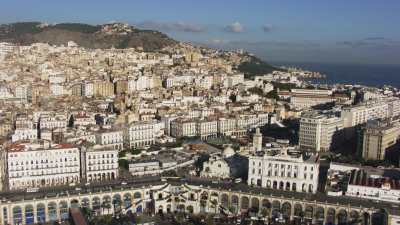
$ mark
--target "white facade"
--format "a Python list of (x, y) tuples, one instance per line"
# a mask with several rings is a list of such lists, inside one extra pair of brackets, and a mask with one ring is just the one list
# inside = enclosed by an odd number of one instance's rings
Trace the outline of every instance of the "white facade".
[(388, 177), (384, 177), (377, 175), (368, 174), (368, 172), (363, 170), (353, 170), (349, 179), (349, 183), (347, 187), (346, 195), (348, 196), (369, 199), (396, 203), (400, 203), (400, 184), (398, 180), (395, 180)]
[(25, 129), (17, 129), (15, 130), (13, 135), (12, 136), (12, 142), (15, 142), (21, 140), (34, 140), (38, 138), (38, 133), (37, 129), (31, 129), (27, 128)]
[(129, 148), (134, 148), (147, 146), (151, 145), (155, 143), (155, 139), (157, 135), (159, 132), (159, 127), (157, 122), (142, 122), (138, 123), (135, 123), (131, 124), (127, 130), (126, 137), (126, 143)]
[(249, 163), (248, 184), (258, 186), (275, 189), (278, 189), (290, 191), (316, 193), (318, 186), (319, 164), (318, 157), (312, 156), (305, 161), (300, 153), (290, 153), (285, 147), (279, 152), (265, 152), (265, 154), (255, 154), (249, 157)]
[(67, 127), (67, 123), (68, 121), (67, 116), (63, 115), (59, 114), (61, 115), (49, 116), (51, 115), (45, 115), (40, 117), (40, 129), (46, 129), (44, 128), (50, 129), (61, 128), (65, 128)]
[(96, 133), (96, 143), (103, 146), (107, 146), (113, 148), (113, 149), (122, 150), (123, 148), (123, 141), (124, 137), (123, 135), (123, 131), (115, 130), (101, 130)]
[(65, 185), (80, 181), (80, 153), (79, 149), (71, 145), (57, 145), (31, 144), (17, 143), (10, 146), (7, 150), (7, 166), (8, 182), (10, 190), (34, 187), (40, 187), (60, 185)]
[(344, 126), (345, 128), (352, 127), (357, 126), (355, 125), (363, 124), (370, 120), (388, 118), (391, 114), (388, 102), (386, 101), (372, 101), (363, 104), (345, 108), (342, 111), (342, 117), (344, 122)]
[(299, 140), (299, 144), (302, 149), (314, 151), (329, 151), (335, 144), (339, 144), (341, 140), (341, 134), (343, 127), (343, 123), (341, 118), (334, 116), (323, 115), (316, 113), (307, 113), (302, 116), (300, 121)]
[(196, 122), (193, 120), (186, 120), (178, 119), (171, 122), (171, 136), (176, 137), (189, 137), (196, 136)]
[(84, 82), (82, 86), (82, 96), (89, 97), (93, 96), (94, 94), (94, 86), (93, 82), (89, 81), (90, 82)]
[(148, 161), (146, 162), (130, 163), (129, 166), (129, 172), (134, 176), (141, 176), (146, 175), (159, 174), (161, 171), (160, 163), (157, 161)]
[(203, 171), (201, 171), (201, 176), (204, 177), (216, 178), (225, 179), (230, 178), (230, 168), (228, 164), (223, 158), (219, 157), (211, 157), (208, 162), (204, 162), (203, 167)]
[(94, 181), (118, 179), (118, 150), (106, 148), (98, 146), (93, 146), (95, 147), (89, 149), (85, 151), (84, 155), (85, 165), (85, 177), (88, 182)]

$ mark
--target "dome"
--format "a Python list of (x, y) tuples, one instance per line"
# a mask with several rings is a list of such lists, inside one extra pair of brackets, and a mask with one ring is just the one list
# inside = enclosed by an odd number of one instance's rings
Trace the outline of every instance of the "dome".
[(226, 158), (230, 157), (234, 155), (235, 155), (235, 151), (231, 146), (227, 146), (227, 148), (226, 146), (223, 152), (223, 157)]

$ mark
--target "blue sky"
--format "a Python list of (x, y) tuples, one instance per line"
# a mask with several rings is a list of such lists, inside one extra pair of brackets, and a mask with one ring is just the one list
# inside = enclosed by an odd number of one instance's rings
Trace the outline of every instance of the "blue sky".
[(333, 1), (323, 0), (253, 0), (249, 1), (241, 0), (203, 0), (199, 1), (179, 0), (121, 0), (117, 1), (91, 0), (70, 0), (66, 1), (44, 0), (2, 0), (0, 8), (0, 23), (6, 23), (20, 21), (42, 21), (51, 23), (66, 22), (80, 22), (98, 24), (113, 21), (126, 22), (140, 27), (160, 30), (179, 40), (195, 42), (221, 48), (244, 48), (270, 61), (309, 62), (400, 64), (400, 29), (398, 23), (400, 19), (400, 0), (386, 0), (382, 1), (370, 0), (337, 0)]

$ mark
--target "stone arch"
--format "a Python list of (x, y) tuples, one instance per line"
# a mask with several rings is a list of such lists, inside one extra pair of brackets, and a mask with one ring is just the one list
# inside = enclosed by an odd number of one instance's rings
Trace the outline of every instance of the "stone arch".
[(193, 214), (194, 210), (193, 206), (192, 205), (188, 205), (186, 208), (186, 211), (191, 214)]
[(264, 208), (271, 209), (272, 205), (270, 201), (267, 199), (263, 199), (262, 202), (262, 208)]
[(229, 206), (229, 196), (225, 193), (224, 192), (221, 196), (221, 205), (226, 208), (230, 207)]
[(272, 203), (272, 216), (275, 217), (279, 216), (281, 205), (281, 204), (278, 200), (274, 200)]
[(34, 223), (34, 219), (35, 215), (34, 214), (34, 210), (33, 205), (30, 204), (25, 206), (25, 223), (28, 224), (32, 224)]
[(326, 218), (326, 223), (336, 224), (335, 223), (336, 210), (333, 208), (328, 208)]
[(123, 204), (122, 199), (120, 194), (115, 194), (113, 197), (112, 202), (113, 206), (116, 211), (120, 211)]
[(362, 215), (362, 217), (363, 225), (369, 225), (370, 223), (370, 214), (368, 212), (364, 212)]
[(340, 209), (337, 215), (337, 220), (339, 225), (343, 224), (347, 224), (348, 217), (347, 212), (345, 209)]
[(261, 205), (261, 215), (265, 217), (269, 217), (271, 213), (271, 207), (272, 207), (271, 203), (268, 199), (264, 198), (263, 200), (262, 198)]
[(99, 214), (101, 209), (101, 201), (100, 197), (96, 197), (98, 196), (92, 198), (92, 208), (96, 214)]
[(55, 202), (52, 202), (48, 203), (47, 207), (49, 219), (51, 221), (56, 221), (58, 219), (57, 216), (57, 204)]
[(13, 224), (22, 224), (24, 214), (23, 216), (22, 214), (22, 208), (19, 206), (15, 206), (12, 208), (12, 212)]
[(103, 214), (106, 210), (107, 214), (109, 214), (112, 207), (112, 201), (111, 196), (107, 195), (105, 195), (104, 197), (103, 195), (101, 207), (103, 211)]
[(325, 219), (325, 211), (323, 207), (317, 207), (315, 215), (316, 220), (319, 221), (324, 221)]
[(142, 194), (139, 192), (135, 192), (133, 196), (134, 199), (141, 199), (142, 198)]
[(260, 202), (258, 198), (257, 197), (253, 197), (252, 199), (251, 197), (251, 210), (255, 213), (257, 214), (259, 211), (260, 206)]
[(288, 202), (284, 202), (282, 205), (281, 210), (283, 217), (287, 220), (289, 220), (291, 216), (291, 204)]
[(70, 208), (79, 208), (80, 206), (79, 200), (75, 199), (72, 199), (70, 202)]
[(66, 201), (60, 201), (59, 205), (60, 215), (60, 219), (63, 221), (68, 219), (69, 217), (69, 211), (68, 202)]
[(291, 189), (291, 184), (288, 180), (286, 183), (285, 190), (290, 191)]
[(40, 223), (44, 223), (46, 220), (46, 215), (45, 210), (46, 212), (46, 208), (45, 204), (41, 203), (37, 204), (36, 208), (36, 212), (37, 222)]
[(230, 210), (234, 213), (236, 213), (239, 207), (239, 197), (236, 195), (232, 195), (231, 198), (231, 208)]
[(309, 205), (306, 205), (305, 210), (305, 218), (312, 219), (313, 219), (314, 211), (314, 210), (313, 206)]
[(82, 208), (90, 208), (90, 202), (89, 198), (85, 197), (81, 200), (81, 204)]
[(205, 192), (202, 192), (200, 197), (202, 201), (203, 200), (208, 200), (209, 197), (208, 192), (204, 191)]
[(241, 199), (241, 209), (249, 209), (250, 204), (249, 199), (247, 196), (242, 196)]
[(307, 190), (307, 186), (304, 182), (302, 185), (302, 192), (306, 192)]
[(388, 214), (386, 210), (384, 209), (380, 209), (377, 211), (372, 213), (371, 216), (371, 224), (374, 225), (387, 225), (388, 223)]
[(301, 218), (305, 216), (304, 215), (303, 208), (301, 204), (298, 203), (294, 205), (294, 216), (297, 217)]
[(297, 186), (296, 182), (293, 182), (292, 185), (292, 191), (297, 191)]
[(284, 183), (285, 182), (281, 181), (279, 183), (279, 189), (282, 190), (284, 189)]
[(129, 193), (125, 193), (123, 196), (123, 204), (125, 209), (129, 208), (132, 204), (132, 195)]
[(217, 192), (211, 192), (211, 195), (209, 196), (214, 197), (218, 197), (219, 196)]
[(164, 210), (163, 212), (163, 205), (159, 205), (158, 208), (157, 213), (159, 214), (163, 214)]
[(351, 223), (356, 223), (360, 222), (360, 214), (359, 212), (355, 210), (351, 210), (349, 215), (349, 219)]

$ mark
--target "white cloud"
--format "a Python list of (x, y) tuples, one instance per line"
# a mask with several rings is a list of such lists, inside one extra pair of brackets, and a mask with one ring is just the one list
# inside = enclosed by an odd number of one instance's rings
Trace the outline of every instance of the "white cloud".
[(224, 29), (225, 31), (233, 33), (240, 33), (244, 32), (244, 26), (242, 25), (238, 22), (235, 22), (231, 24), (226, 26)]

